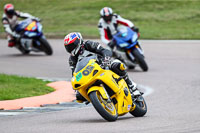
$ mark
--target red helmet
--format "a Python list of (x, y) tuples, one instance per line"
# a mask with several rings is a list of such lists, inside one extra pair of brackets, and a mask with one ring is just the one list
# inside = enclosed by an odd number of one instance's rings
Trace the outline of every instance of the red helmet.
[(5, 14), (9, 17), (12, 17), (14, 15), (15, 11), (14, 10), (14, 6), (11, 4), (7, 4), (4, 6), (4, 10)]
[(106, 23), (107, 23), (111, 22), (113, 14), (113, 13), (112, 9), (108, 7), (105, 7), (101, 9), (100, 14), (102, 18), (103, 18)]
[(69, 34), (65, 36), (64, 40), (64, 44), (66, 49), (69, 53), (71, 53), (72, 56), (75, 56), (79, 51), (81, 47), (82, 41), (82, 37), (80, 33), (76, 32), (71, 32), (73, 33), (69, 33)]

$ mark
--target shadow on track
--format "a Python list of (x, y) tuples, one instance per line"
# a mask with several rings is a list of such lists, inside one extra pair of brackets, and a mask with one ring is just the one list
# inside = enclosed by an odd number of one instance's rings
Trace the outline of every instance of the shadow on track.
[[(81, 119), (77, 121), (74, 121), (74, 123), (102, 123), (109, 122), (107, 121), (102, 118), (98, 119), (100, 118), (95, 118), (97, 119)], [(115, 122), (122, 121), (126, 121), (131, 119), (135, 119), (135, 120), (139, 118), (144, 118), (147, 116), (141, 117), (127, 116), (122, 116), (118, 118)]]
[(143, 72), (141, 73), (145, 72), (139, 69), (127, 69), (127, 72), (136, 72), (140, 73)]

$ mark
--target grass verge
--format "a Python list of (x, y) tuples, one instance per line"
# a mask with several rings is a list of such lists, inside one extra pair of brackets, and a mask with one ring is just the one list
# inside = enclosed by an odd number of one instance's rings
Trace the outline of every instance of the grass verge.
[(46, 82), (38, 79), (32, 78), (24, 77), (13, 75), (0, 74), (0, 100), (9, 100), (21, 98), (28, 97), (43, 95), (51, 92), (55, 90), (54, 89), (45, 85), (49, 82)]
[[(70, 32), (74, 31), (78, 31), (82, 33), (83, 37), (92, 38), (100, 38), (97, 26), (100, 17), (99, 13), (102, 7), (108, 6), (112, 8), (114, 12), (120, 14), (121, 16), (130, 20), (140, 29), (141, 35), (141, 39), (200, 39), (200, 1), (198, 0), (124, 0), (72, 0), (74, 1), (66, 0), (25, 0), (1, 0), (0, 9), (0, 14), (4, 13), (3, 12), (3, 8), (4, 4), (12, 2), (15, 6), (15, 9), (19, 10), (23, 12), (27, 12), (42, 19), (42, 23), (44, 28), (44, 33), (49, 36), (62, 38)], [(0, 35), (5, 33), (4, 32), (2, 27), (0, 23)]]

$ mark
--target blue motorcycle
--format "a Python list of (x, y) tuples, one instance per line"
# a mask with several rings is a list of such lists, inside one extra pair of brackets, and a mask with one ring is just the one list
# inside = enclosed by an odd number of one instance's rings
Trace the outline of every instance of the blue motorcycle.
[(28, 54), (32, 51), (37, 52), (45, 52), (46, 55), (52, 55), (53, 51), (50, 45), (43, 34), (42, 30), (42, 26), (39, 21), (30, 19), (26, 19), (24, 20), (19, 22), (19, 23), (15, 28), (14, 30), (21, 36), (16, 42), (17, 45), (15, 46), (24, 54)]
[(116, 46), (117, 48), (116, 52), (115, 50), (114, 52), (116, 56), (117, 54), (118, 58), (120, 54), (122, 58), (122, 60), (120, 60), (126, 64), (129, 68), (135, 68), (135, 66), (139, 65), (143, 71), (148, 71), (148, 67), (146, 62), (144, 59), (144, 54), (142, 49), (140, 45), (139, 46), (138, 37), (138, 33), (133, 31), (133, 30), (128, 27), (120, 25), (117, 29), (118, 32), (113, 36), (113, 39), (111, 44)]

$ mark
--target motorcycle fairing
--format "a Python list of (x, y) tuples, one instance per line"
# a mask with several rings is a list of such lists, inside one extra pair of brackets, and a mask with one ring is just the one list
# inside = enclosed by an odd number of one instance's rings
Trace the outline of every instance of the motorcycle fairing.
[(25, 29), (27, 31), (35, 31), (37, 29), (37, 25), (36, 21), (32, 21)]
[(25, 32), (23, 33), (25, 37), (29, 37), (30, 38), (35, 37), (39, 37), (43, 35), (42, 30), (42, 25), (38, 22), (34, 21), (30, 19), (26, 19), (22, 21), (20, 21), (20, 23), (16, 26), (15, 31), (19, 33), (23, 31)]
[[(109, 70), (105, 70), (103, 69), (97, 64), (95, 59), (91, 59), (90, 57), (89, 61), (85, 60), (83, 60), (79, 62), (82, 66), (79, 68), (78, 67), (76, 68), (80, 70), (73, 73), (73, 77), (71, 81), (73, 89), (78, 90), (82, 96), (86, 98), (89, 102), (90, 100), (88, 94), (93, 91), (97, 91), (100, 92), (100, 93), (104, 99), (108, 99), (108, 95), (106, 89), (105, 90), (104, 86), (97, 86), (93, 84), (97, 82), (98, 81), (100, 81), (107, 85), (114, 93), (115, 94), (111, 96), (111, 99), (116, 99), (117, 101), (115, 104), (115, 106), (118, 111), (118, 115), (122, 115), (128, 112), (132, 109), (132, 98), (130, 92), (126, 83), (124, 80), (125, 79), (121, 79), (117, 82), (114, 80), (120, 78), (120, 76)], [(128, 89), (128, 93), (125, 94), (125, 90), (127, 92)]]
[(107, 100), (108, 98), (109, 100), (109, 97), (104, 88), (100, 86), (93, 86), (88, 90), (87, 95), (88, 95), (93, 91), (99, 91), (103, 98)]
[(136, 32), (132, 31), (133, 30), (128, 27), (124, 27), (127, 28), (126, 33), (124, 33), (120, 32), (120, 31), (113, 36), (113, 39), (116, 41), (117, 47), (125, 49), (129, 49), (136, 45), (137, 44), (137, 40), (138, 36)]
[(19, 24), (15, 27), (15, 31), (19, 33), (20, 32), (26, 28), (32, 21), (31, 19), (26, 19), (24, 20), (19, 22)]

